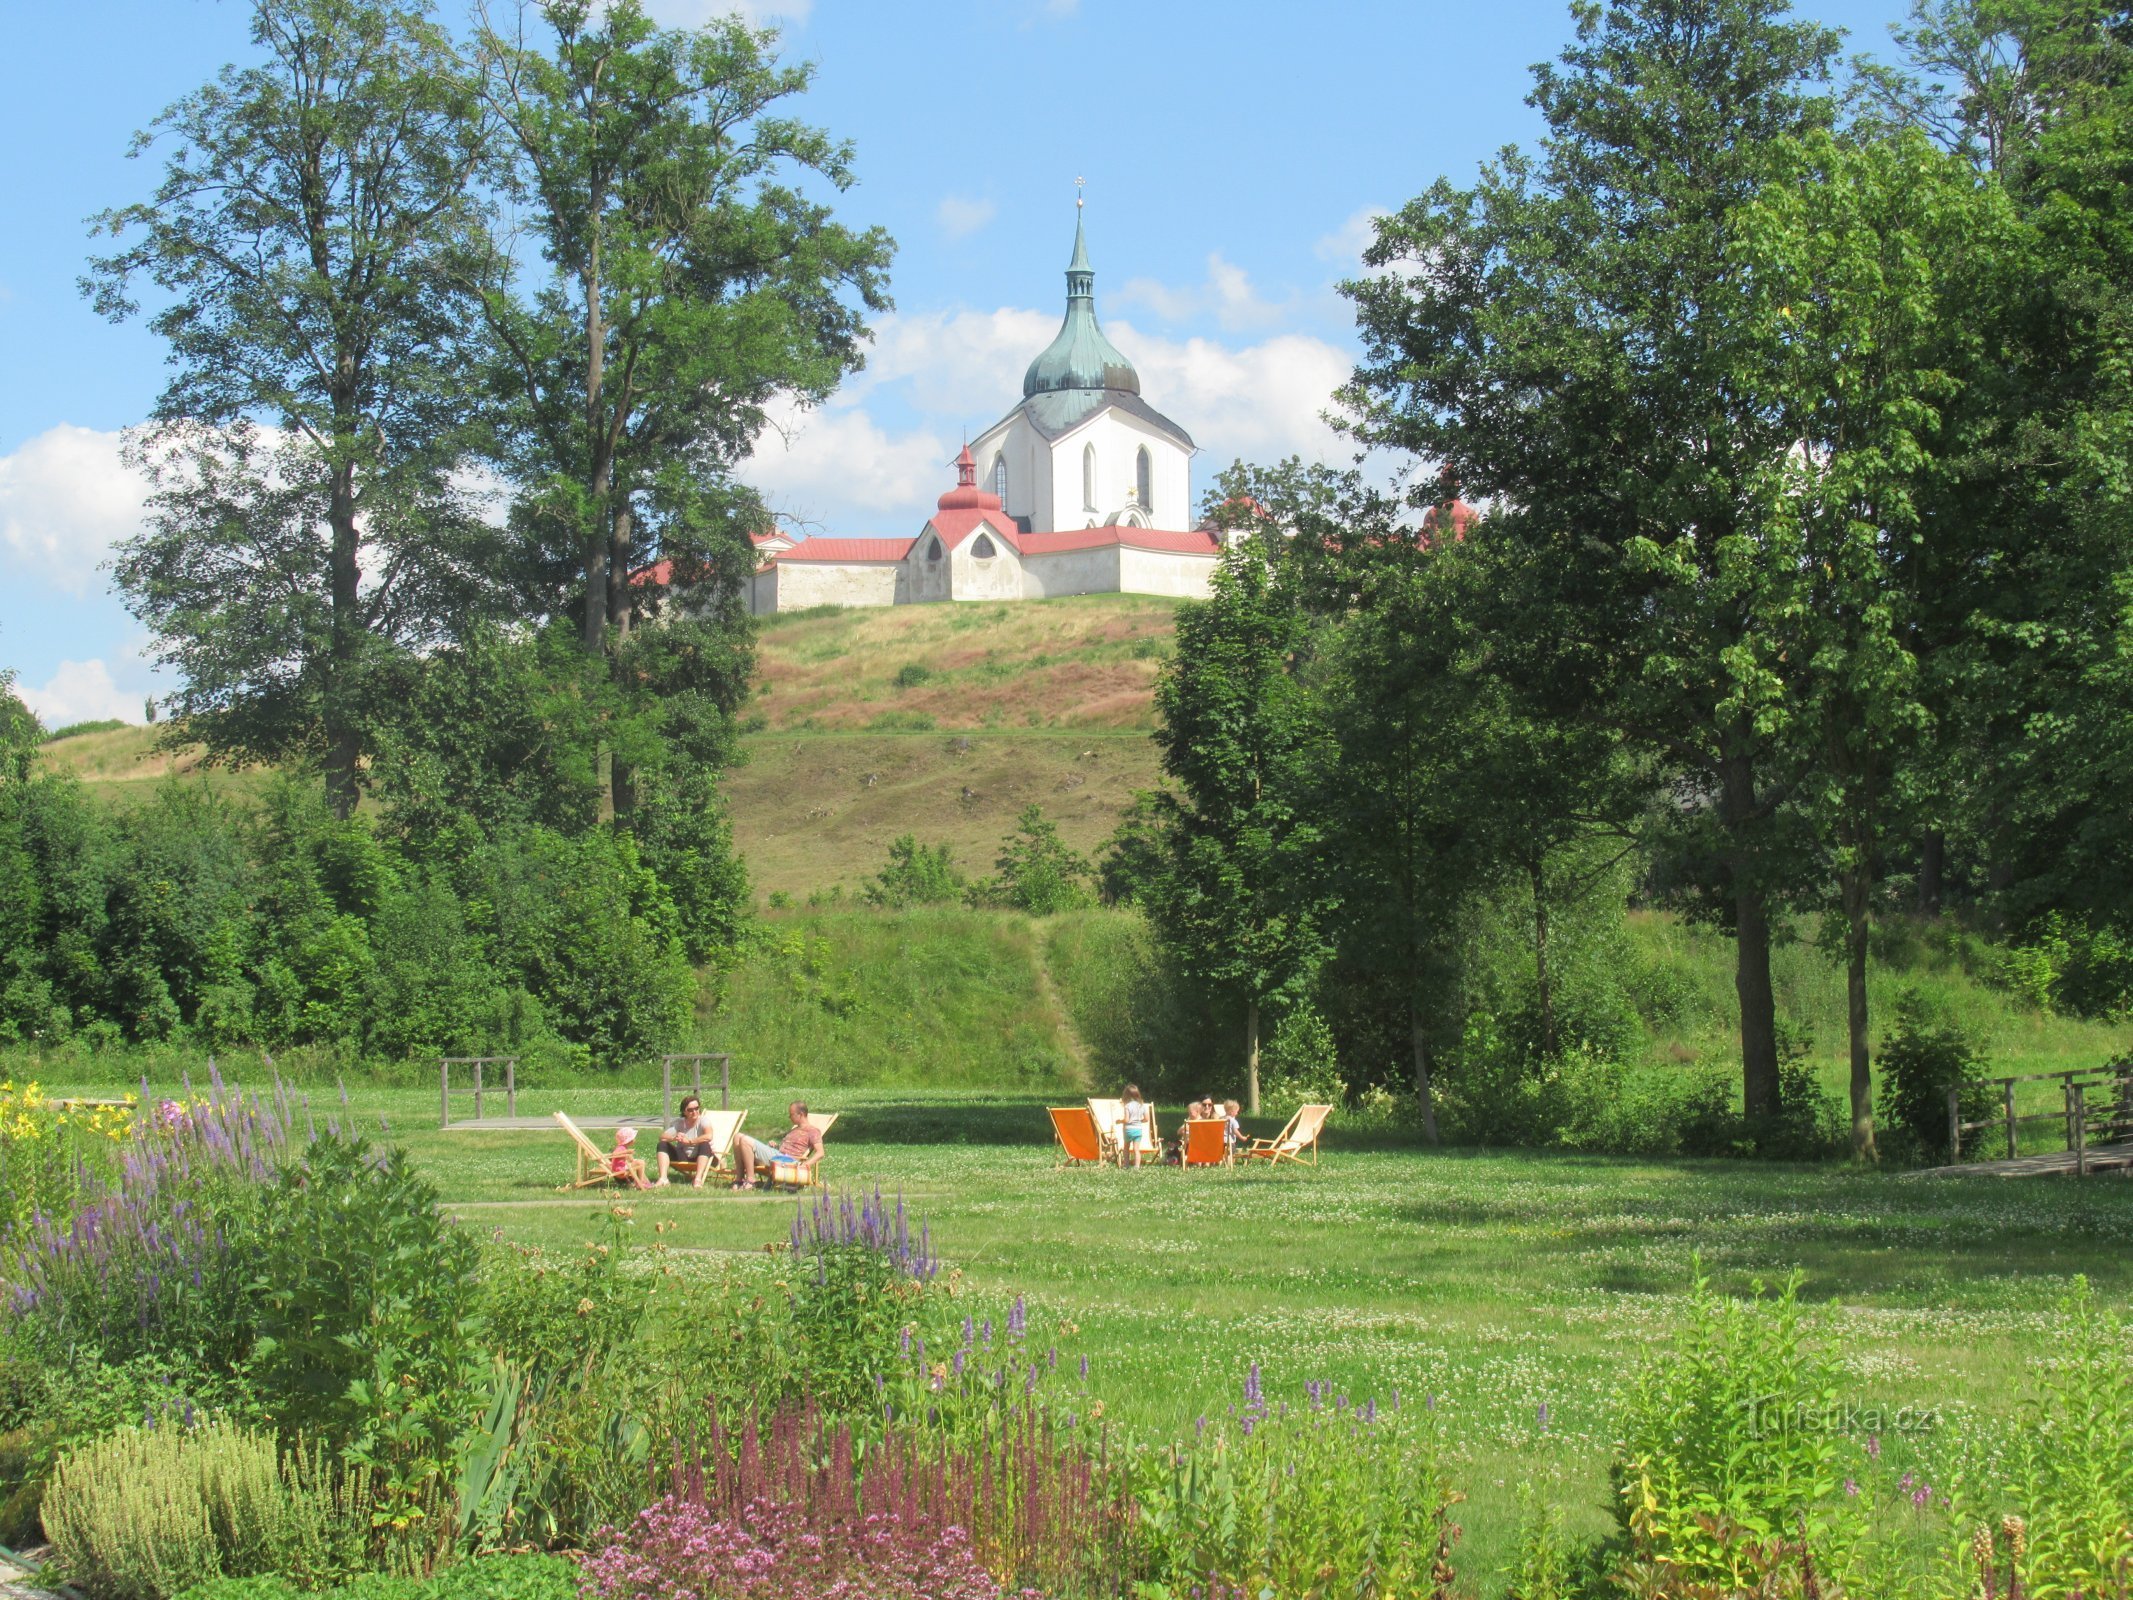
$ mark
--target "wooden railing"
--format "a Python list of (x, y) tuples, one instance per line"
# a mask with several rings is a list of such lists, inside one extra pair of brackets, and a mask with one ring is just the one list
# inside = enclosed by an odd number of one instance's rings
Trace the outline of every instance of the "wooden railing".
[[(1999, 1115), (1975, 1121), (1962, 1120), (1963, 1084), (1949, 1088), (1948, 1099), (1951, 1159), (1961, 1161), (1965, 1135), (1996, 1129), (2004, 1132), (2007, 1160), (2018, 1159), (2020, 1127), (2031, 1124), (2056, 1123), (2062, 1130), (2066, 1150), (2074, 1154), (2077, 1173), (2087, 1175), (2089, 1149), (2133, 1138), (2133, 1063), (2115, 1063), (2099, 1068), (1998, 1078), (1985, 1081), (1999, 1089), (2002, 1110)], [(2058, 1082), (2061, 1103), (2057, 1108), (2017, 1115), (2016, 1085)]]

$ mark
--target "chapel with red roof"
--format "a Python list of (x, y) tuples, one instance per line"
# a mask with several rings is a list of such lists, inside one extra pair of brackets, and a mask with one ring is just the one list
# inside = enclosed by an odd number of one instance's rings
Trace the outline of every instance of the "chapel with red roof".
[(758, 566), (750, 590), (750, 608), (759, 614), (825, 604), (880, 605), (968, 600), (1015, 600), (1090, 593), (1135, 593), (1205, 597), (1223, 536), (1211, 527), (1192, 525), (1189, 469), (1194, 446), (1189, 434), (1143, 399), (1137, 370), (1103, 333), (1094, 310), (1094, 282), (1077, 200), (1077, 228), (1067, 276), (1067, 306), (1059, 333), (1025, 372), (1022, 401), (965, 447), (954, 463), (956, 480), (913, 536), (789, 539), (781, 533), (757, 535)]

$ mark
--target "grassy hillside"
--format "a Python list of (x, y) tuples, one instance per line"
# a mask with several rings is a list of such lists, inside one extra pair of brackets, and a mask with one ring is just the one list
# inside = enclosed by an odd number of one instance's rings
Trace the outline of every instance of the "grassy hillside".
[(1074, 847), (1090, 851), (1110, 835), (1135, 792), (1157, 781), (1152, 695), (1155, 677), (1170, 640), (1177, 602), (1141, 596), (1088, 596), (1056, 601), (820, 610), (764, 618), (747, 763), (728, 780), (736, 837), (759, 894), (802, 896), (842, 885), (849, 893), (882, 865), (891, 840), (908, 831), (927, 844), (947, 842), (966, 871), (986, 872), (1023, 807), (1039, 803)]
[(1045, 730), (1147, 730), (1153, 726), (1151, 695), (1158, 662), (1170, 639), (1177, 601), (1146, 596), (1100, 595), (1034, 602), (973, 603), (847, 609), (831, 607), (767, 617), (760, 624), (760, 667), (754, 711), (773, 731)]
[[(1143, 596), (1088, 596), (1055, 601), (819, 610), (762, 618), (757, 689), (748, 713), (747, 761), (728, 779), (735, 833), (760, 898), (779, 890), (798, 899), (842, 884), (849, 893), (882, 864), (890, 841), (908, 831), (929, 843), (948, 842), (965, 870), (985, 872), (1024, 806), (1040, 803), (1073, 846), (1089, 851), (1109, 835), (1134, 793), (1157, 779), (1152, 692), (1161, 657), (1168, 649), (1177, 602)], [(203, 770), (199, 748), (162, 749), (163, 728), (132, 727), (54, 740), (43, 756), (115, 803), (147, 795), (161, 778), (196, 774), (245, 794), (258, 791), (265, 774)]]

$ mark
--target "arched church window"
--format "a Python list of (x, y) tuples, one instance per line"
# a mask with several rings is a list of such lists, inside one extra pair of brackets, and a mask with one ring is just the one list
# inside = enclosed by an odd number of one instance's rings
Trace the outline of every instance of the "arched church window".
[(926, 560), (930, 562), (937, 562), (942, 559), (942, 548), (937, 538), (929, 539), (926, 554)]
[(1004, 457), (1004, 452), (996, 453), (991, 470), (992, 493), (1005, 504), (1008, 486), (1007, 469)]
[(1136, 503), (1144, 509), (1152, 508), (1152, 459), (1149, 451), (1145, 446), (1137, 451), (1135, 470)]
[(998, 552), (987, 534), (981, 532), (973, 543), (971, 549), (974, 558), (984, 560), (993, 558)]
[(1084, 509), (1092, 511), (1097, 510), (1096, 485), (1096, 453), (1092, 443), (1084, 446), (1082, 461), (1082, 478)]

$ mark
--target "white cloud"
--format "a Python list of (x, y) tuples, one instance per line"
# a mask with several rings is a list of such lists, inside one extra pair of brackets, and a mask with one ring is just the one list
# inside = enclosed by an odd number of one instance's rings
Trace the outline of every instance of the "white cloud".
[(1353, 356), (1327, 341), (1301, 334), (1280, 334), (1255, 344), (1236, 348), (1207, 338), (1172, 341), (1141, 334), (1131, 324), (1119, 323), (1109, 330), (1140, 373), (1144, 398), (1189, 429), (1204, 452), (1194, 474), (1203, 489), (1213, 472), (1237, 457), (1265, 462), (1295, 453), (1309, 460), (1345, 459), (1352, 450), (1322, 419), (1335, 389), (1351, 376)]
[(49, 729), (83, 721), (117, 718), (137, 723), (143, 719), (146, 690), (120, 689), (104, 659), (94, 658), (84, 661), (62, 660), (44, 685), (16, 685), (16, 693)]
[(0, 458), (0, 570), (32, 576), (79, 597), (104, 588), (105, 579), (98, 569), (115, 543), (137, 531), (148, 489), (144, 478), (121, 460), (122, 435), (60, 423)]
[(1318, 239), (1314, 247), (1316, 255), (1342, 269), (1344, 275), (1361, 269), (1363, 252), (1376, 240), (1375, 224), (1377, 220), (1391, 214), (1386, 208), (1372, 205), (1361, 208), (1349, 216), (1334, 230)]
[(1232, 331), (1272, 326), (1289, 312), (1289, 304), (1267, 300), (1254, 288), (1246, 271), (1213, 251), (1207, 258), (1208, 274), (1204, 284), (1176, 288), (1148, 278), (1135, 278), (1125, 283), (1112, 297), (1117, 303), (1145, 306), (1165, 321), (1180, 322), (1211, 314), (1222, 328)]
[(775, 22), (803, 26), (811, 16), (814, 0), (646, 0), (644, 11), (654, 21), (666, 27), (699, 27), (717, 17), (736, 14), (752, 26), (761, 27)]
[[(790, 437), (768, 431), (745, 473), (777, 509), (832, 537), (903, 536), (916, 532), (940, 492), (953, 482), (948, 469), (959, 437), (990, 425), (1019, 400), (1022, 372), (1058, 328), (1057, 312), (1006, 308), (888, 315), (878, 321), (867, 368), (819, 412), (784, 411), (776, 420)], [(1147, 401), (1189, 429), (1203, 450), (1194, 476), (1202, 488), (1235, 457), (1268, 462), (1294, 453), (1310, 460), (1346, 460), (1352, 450), (1320, 417), (1352, 370), (1353, 354), (1317, 337), (1287, 332), (1239, 346), (1211, 338), (1167, 339), (1120, 320), (1106, 327), (1139, 371)], [(908, 426), (884, 425), (890, 415), (909, 415)]]
[(997, 207), (992, 200), (950, 195), (941, 200), (936, 209), (937, 220), (950, 239), (959, 240), (979, 231), (990, 223), (996, 215)]
[(840, 537), (915, 536), (945, 483), (952, 481), (947, 465), (955, 448), (940, 435), (925, 429), (893, 434), (862, 411), (834, 409), (811, 411), (789, 405), (773, 418), (742, 475), (766, 495), (773, 508), (808, 532)]

